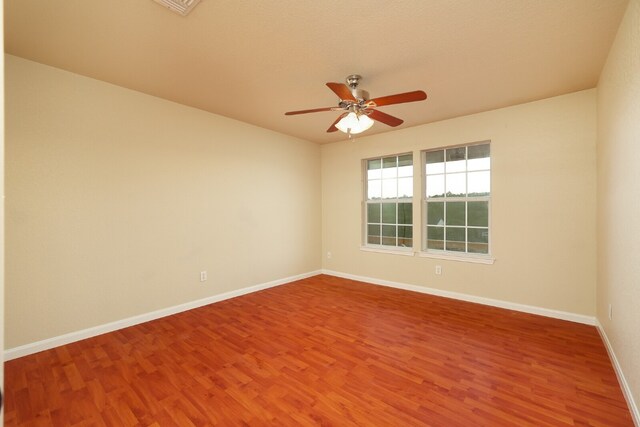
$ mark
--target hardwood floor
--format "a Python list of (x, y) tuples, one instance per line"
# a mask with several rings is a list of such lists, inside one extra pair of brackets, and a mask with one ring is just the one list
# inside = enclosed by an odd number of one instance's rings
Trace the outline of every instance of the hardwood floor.
[(10, 361), (5, 364), (6, 425), (152, 426), (261, 425), (300, 426), (311, 425), (422, 426), (633, 426), (632, 420), (603, 344), (595, 327), (321, 275), (215, 304)]

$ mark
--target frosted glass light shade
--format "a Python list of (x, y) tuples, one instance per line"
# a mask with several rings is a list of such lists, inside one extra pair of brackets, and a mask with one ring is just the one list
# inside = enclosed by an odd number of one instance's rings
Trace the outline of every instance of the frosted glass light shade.
[(365, 114), (361, 114), (357, 115), (355, 112), (351, 112), (346, 116), (344, 117), (334, 126), (339, 130), (345, 133), (354, 134), (358, 134), (368, 129), (373, 125), (374, 121)]
[(373, 120), (369, 118), (369, 116), (365, 114), (361, 114), (359, 117), (359, 123), (361, 127), (362, 131), (363, 131), (367, 130), (373, 126), (374, 122)]

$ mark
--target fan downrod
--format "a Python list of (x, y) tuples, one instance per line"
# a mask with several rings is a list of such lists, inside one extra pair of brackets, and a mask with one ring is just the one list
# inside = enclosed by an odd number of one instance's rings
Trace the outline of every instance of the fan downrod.
[(359, 82), (362, 78), (363, 77), (357, 74), (353, 74), (346, 77), (346, 82), (348, 86), (352, 89), (356, 89), (359, 83)]

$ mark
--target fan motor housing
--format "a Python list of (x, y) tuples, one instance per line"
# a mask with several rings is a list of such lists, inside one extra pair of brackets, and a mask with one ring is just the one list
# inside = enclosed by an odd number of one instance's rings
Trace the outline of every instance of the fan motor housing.
[(366, 91), (358, 88), (359, 83), (362, 78), (359, 74), (353, 74), (348, 76), (347, 76), (345, 80), (347, 85), (351, 90), (352, 95), (359, 101), (369, 101), (369, 93)]
[(370, 99), (369, 94), (368, 92), (362, 89), (354, 88), (351, 92), (356, 99), (360, 101), (367, 101)]

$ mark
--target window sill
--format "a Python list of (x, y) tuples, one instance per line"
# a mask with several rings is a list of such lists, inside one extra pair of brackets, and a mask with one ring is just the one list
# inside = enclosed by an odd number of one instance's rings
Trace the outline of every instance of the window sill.
[(414, 252), (412, 248), (407, 248), (406, 250), (400, 249), (389, 249), (378, 247), (361, 246), (360, 249), (361, 251), (379, 253), (392, 254), (397, 255), (410, 256), (414, 256)]
[(485, 264), (494, 264), (495, 258), (488, 256), (480, 256), (464, 255), (464, 256), (445, 253), (419, 252), (419, 257), (448, 260), (455, 261), (472, 263)]

